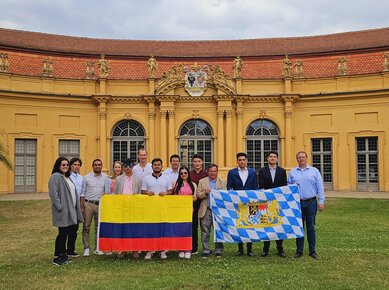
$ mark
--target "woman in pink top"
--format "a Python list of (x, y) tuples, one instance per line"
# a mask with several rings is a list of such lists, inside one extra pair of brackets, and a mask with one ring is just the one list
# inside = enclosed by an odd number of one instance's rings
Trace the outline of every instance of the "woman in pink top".
[[(179, 170), (179, 175), (176, 182), (173, 190), (173, 194), (184, 195), (192, 195), (193, 199), (193, 201), (197, 201), (196, 193), (197, 187), (195, 183), (191, 181), (188, 168), (183, 166)], [(181, 251), (179, 254), (179, 258), (183, 258), (190, 259), (191, 257), (191, 251), (187, 251), (185, 252)]]

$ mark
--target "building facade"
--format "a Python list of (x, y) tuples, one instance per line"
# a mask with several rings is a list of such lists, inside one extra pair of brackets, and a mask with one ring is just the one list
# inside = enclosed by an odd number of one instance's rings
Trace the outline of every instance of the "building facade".
[(271, 149), (279, 152), (280, 165), (288, 169), (296, 166), (295, 153), (301, 150), (307, 151), (310, 163), (321, 170), (327, 190), (389, 191), (389, 122), (385, 120), (389, 113), (389, 28), (309, 37), (222, 41), (158, 41), (112, 40), (81, 38), (4, 29), (0, 29), (0, 124), (1, 138), (15, 167), (13, 172), (0, 165), (0, 193), (47, 191), (47, 185), (55, 159), (59, 156), (80, 157), (83, 161), (82, 173), (90, 172), (92, 159), (101, 158), (106, 172), (114, 161), (130, 157), (135, 159), (138, 148), (147, 147), (150, 158), (161, 157), (167, 168), (170, 154), (179, 153), (184, 164), (189, 164), (193, 153), (202, 153), (206, 163), (218, 163), (222, 177), (236, 164), (235, 154), (243, 150), (249, 154), (250, 166), (258, 169), (266, 164), (266, 153)]

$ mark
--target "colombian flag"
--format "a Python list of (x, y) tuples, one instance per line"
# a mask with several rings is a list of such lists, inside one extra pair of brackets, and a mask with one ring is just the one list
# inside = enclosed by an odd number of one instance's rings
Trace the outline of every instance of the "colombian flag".
[(179, 196), (175, 195), (161, 196), (150, 196), (138, 194), (134, 195), (103, 195), (100, 201), (100, 208), (98, 234), (98, 248), (102, 251), (148, 251), (177, 250), (190, 251), (192, 247), (192, 214), (193, 203), (192, 196)]

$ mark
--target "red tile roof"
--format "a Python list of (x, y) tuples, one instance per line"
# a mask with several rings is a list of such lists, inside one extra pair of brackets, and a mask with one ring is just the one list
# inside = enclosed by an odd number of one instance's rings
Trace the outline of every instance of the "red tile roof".
[(173, 58), (225, 57), (229, 58), (237, 55), (245, 57), (266, 57), (287, 55), (303, 55), (337, 53), (366, 50), (378, 50), (389, 49), (389, 28), (385, 28), (351, 32), (315, 36), (299, 37), (254, 39), (236, 40), (184, 41), (162, 41), (99, 39), (57, 35), (0, 28), (0, 48), (24, 50), (35, 52), (98, 55), (103, 53), (109, 56), (143, 57), (150, 56)]

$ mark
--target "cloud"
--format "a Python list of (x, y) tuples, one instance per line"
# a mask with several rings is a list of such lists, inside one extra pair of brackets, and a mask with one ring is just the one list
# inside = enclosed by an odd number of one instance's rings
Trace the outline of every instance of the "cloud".
[(233, 39), (313, 35), (374, 28), (389, 26), (389, 19), (386, 14), (389, 9), (389, 1), (374, 0), (370, 1), (354, 0), (333, 1), (281, 0), (193, 0), (182, 1), (176, 0), (160, 0), (126, 1), (112, 0), (108, 1), (98, 0), (93, 1), (61, 0), (52, 1), (46, 0), (2, 0), (2, 19), (0, 23), (1, 27), (68, 35), (103, 38), (144, 39), (167, 40)]

